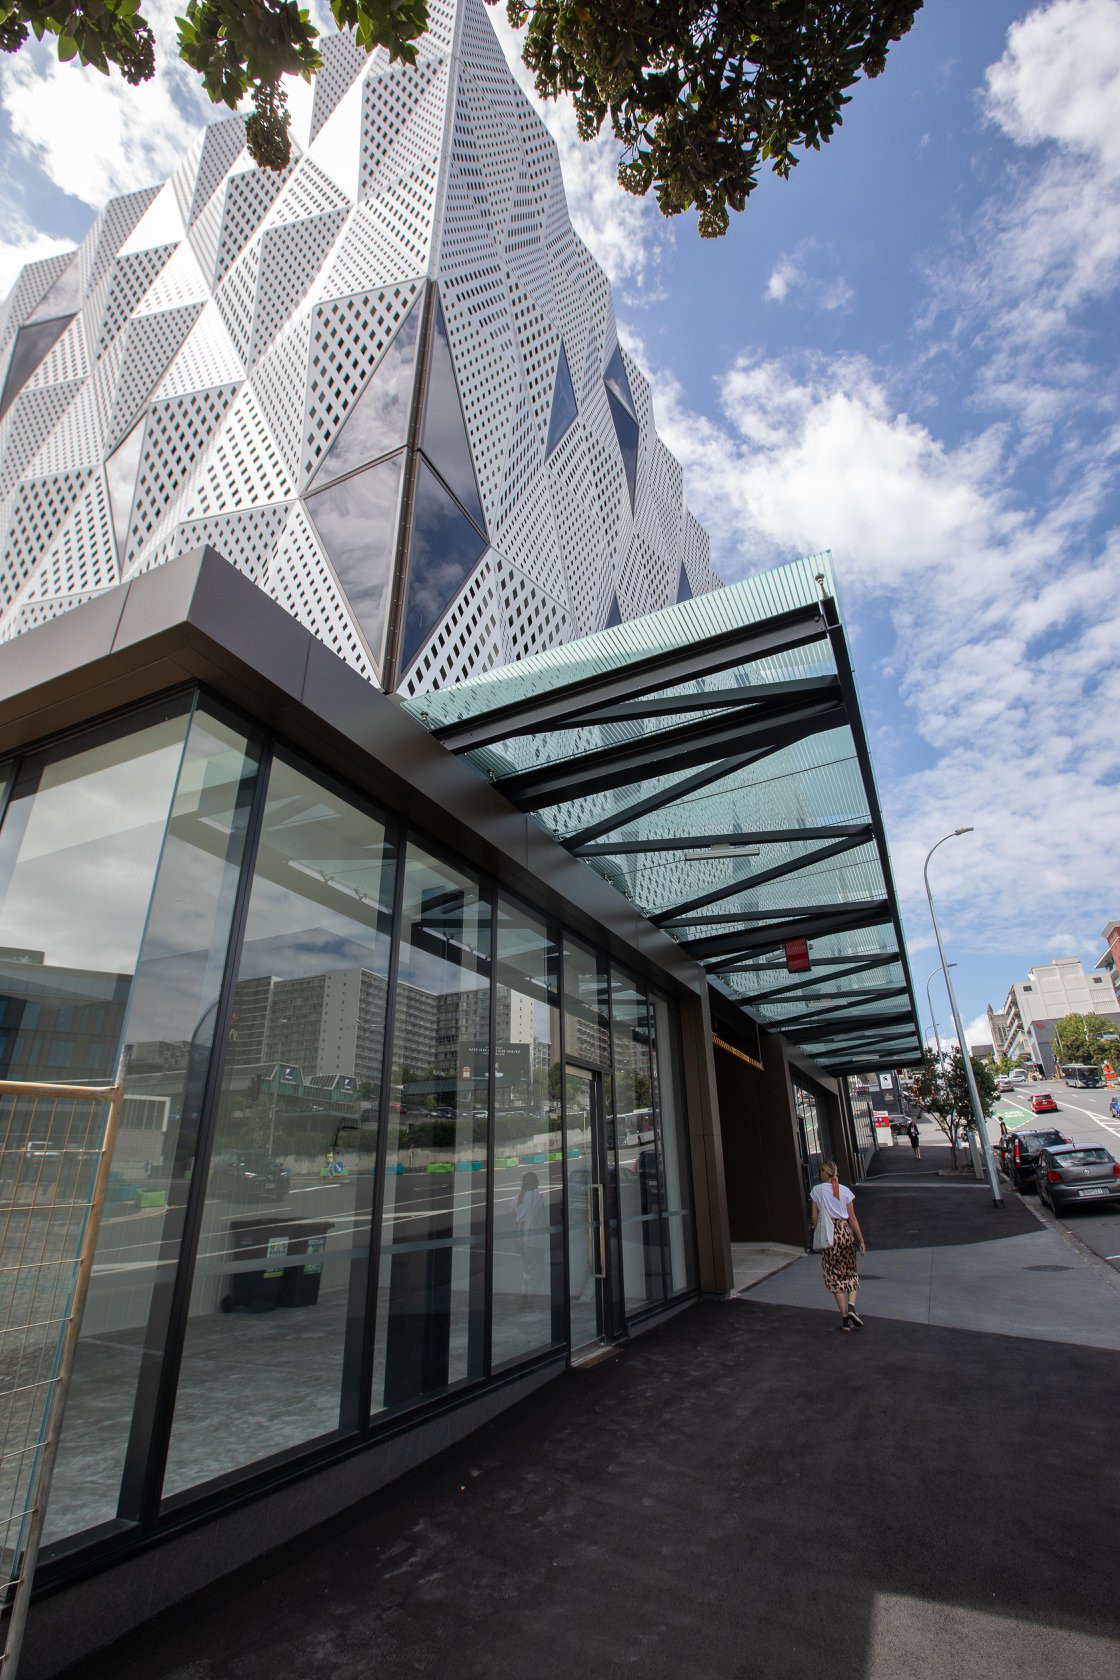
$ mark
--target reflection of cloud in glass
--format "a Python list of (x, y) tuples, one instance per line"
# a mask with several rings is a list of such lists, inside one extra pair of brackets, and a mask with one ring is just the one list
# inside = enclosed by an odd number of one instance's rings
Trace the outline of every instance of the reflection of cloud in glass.
[(408, 598), (403, 657), (406, 663), (413, 658), (437, 624), (446, 606), (489, 546), (449, 496), (422, 458), (418, 469), (410, 560)]
[(415, 349), (419, 311), (414, 307), (403, 322), (342, 427), (316, 475), (317, 487), (340, 477), (402, 445), (406, 441), (413, 388)]
[(308, 497), (305, 503), (377, 665), (382, 657), (386, 614), (396, 546), (398, 491), (403, 457), (399, 454)]
[(469, 443), (464, 423), (448, 338), (441, 308), (437, 300), (435, 307), (421, 447), (480, 529), (486, 528), (478, 492)]
[(184, 722), (181, 718), (138, 732), (123, 751), (118, 741), (46, 767), (36, 794), (14, 798), (5, 821), (0, 857), (11, 847), (16, 857), (5, 860), (12, 873), (0, 913), (0, 944), (43, 951), (46, 964), (130, 973), (135, 963), (180, 758)]

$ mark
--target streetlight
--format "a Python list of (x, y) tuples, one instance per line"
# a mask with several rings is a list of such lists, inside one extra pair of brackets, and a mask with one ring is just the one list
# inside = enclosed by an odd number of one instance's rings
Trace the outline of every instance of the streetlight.
[[(938, 1031), (938, 1026), (934, 1012), (930, 991), (931, 980), (941, 971), (939, 964), (926, 981), (927, 1001), (929, 1008), (932, 1028), (937, 1047), (939, 1062), (942, 1055), (942, 1049)], [(957, 966), (956, 962), (948, 964), (949, 968)]]
[(952, 1013), (986, 1172), (994, 1206), (1003, 1206), (991, 1144), (984, 1118), (968, 1048), (949, 972), (928, 878), (928, 866), (934, 851), (948, 840), (975, 831), (971, 826), (959, 828), (942, 837), (928, 852), (923, 867), (923, 874), (927, 899)]

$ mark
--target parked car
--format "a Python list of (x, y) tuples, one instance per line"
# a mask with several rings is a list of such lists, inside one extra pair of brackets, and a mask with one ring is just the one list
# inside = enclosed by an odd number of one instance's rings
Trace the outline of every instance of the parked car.
[(1001, 1168), (1017, 1190), (1024, 1191), (1036, 1189), (1035, 1170), (1039, 1154), (1044, 1149), (1071, 1142), (1061, 1132), (1053, 1128), (1017, 1131), (1009, 1134), (1000, 1143)]
[(1109, 1100), (1109, 1112), (1112, 1117), (1120, 1118), (1120, 1096), (1114, 1096)]
[(910, 1123), (909, 1119), (906, 1115), (898, 1114), (892, 1114), (890, 1117), (890, 1129), (893, 1135), (897, 1137), (906, 1135)]
[(1099, 1202), (1120, 1208), (1120, 1165), (1106, 1148), (1098, 1146), (1080, 1146), (1065, 1144), (1042, 1149), (1035, 1166), (1038, 1195), (1054, 1212), (1073, 1206)]
[(1029, 1099), (1029, 1106), (1032, 1112), (1036, 1113), (1051, 1112), (1059, 1112), (1059, 1106), (1050, 1092), (1042, 1091), (1031, 1095)]
[(209, 1193), (232, 1201), (265, 1203), (279, 1201), (288, 1195), (291, 1181), (291, 1169), (271, 1159), (265, 1149), (223, 1150), (214, 1155), (210, 1170)]

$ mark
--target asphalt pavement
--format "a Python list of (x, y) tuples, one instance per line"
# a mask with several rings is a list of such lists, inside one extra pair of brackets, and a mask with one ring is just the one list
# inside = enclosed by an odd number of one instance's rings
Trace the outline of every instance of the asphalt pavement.
[(337, 1520), (231, 1576), (67, 1673), (74, 1680), (272, 1680), (278, 1672), (325, 1680), (420, 1676), (452, 1680), (551, 1680), (627, 1674), (694, 1680), (848, 1680), (1111, 1680), (1120, 1670), (1120, 1599), (1115, 1591), (1116, 1524), (1120, 1494), (1114, 1415), (1120, 1376), (1120, 1292), (1011, 1195), (998, 1210), (983, 1186), (942, 1177), (949, 1151), (924, 1141), (921, 1164), (905, 1149), (883, 1150), (856, 1203), (870, 1250), (862, 1268), (864, 1330), (842, 1335), (815, 1256), (805, 1256), (731, 1301), (697, 1303), (592, 1366), (571, 1370), (474, 1435)]

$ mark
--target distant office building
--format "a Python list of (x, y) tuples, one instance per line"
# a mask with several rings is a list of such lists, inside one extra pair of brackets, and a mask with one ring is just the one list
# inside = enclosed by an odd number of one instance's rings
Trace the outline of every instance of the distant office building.
[(1104, 973), (1086, 975), (1079, 958), (1062, 958), (1031, 969), (1026, 981), (1013, 983), (1003, 1007), (1001, 1037), (1004, 1053), (1016, 1061), (1029, 1061), (1038, 1067), (1045, 1077), (1054, 1076), (1056, 1065), (1052, 1033), (1057, 1022), (1070, 1013), (1096, 1013), (1114, 1020), (1120, 1028), (1120, 1003)]
[(1004, 1013), (994, 1011), (992, 1007), (987, 1005), (987, 1016), (991, 1033), (992, 1046), (996, 1058), (1003, 1056), (1006, 1052), (1007, 1033), (1006, 1018)]
[(1101, 935), (1106, 940), (1106, 950), (1095, 966), (1103, 971), (1109, 980), (1118, 1002), (1120, 1004), (1120, 922), (1110, 921)]

